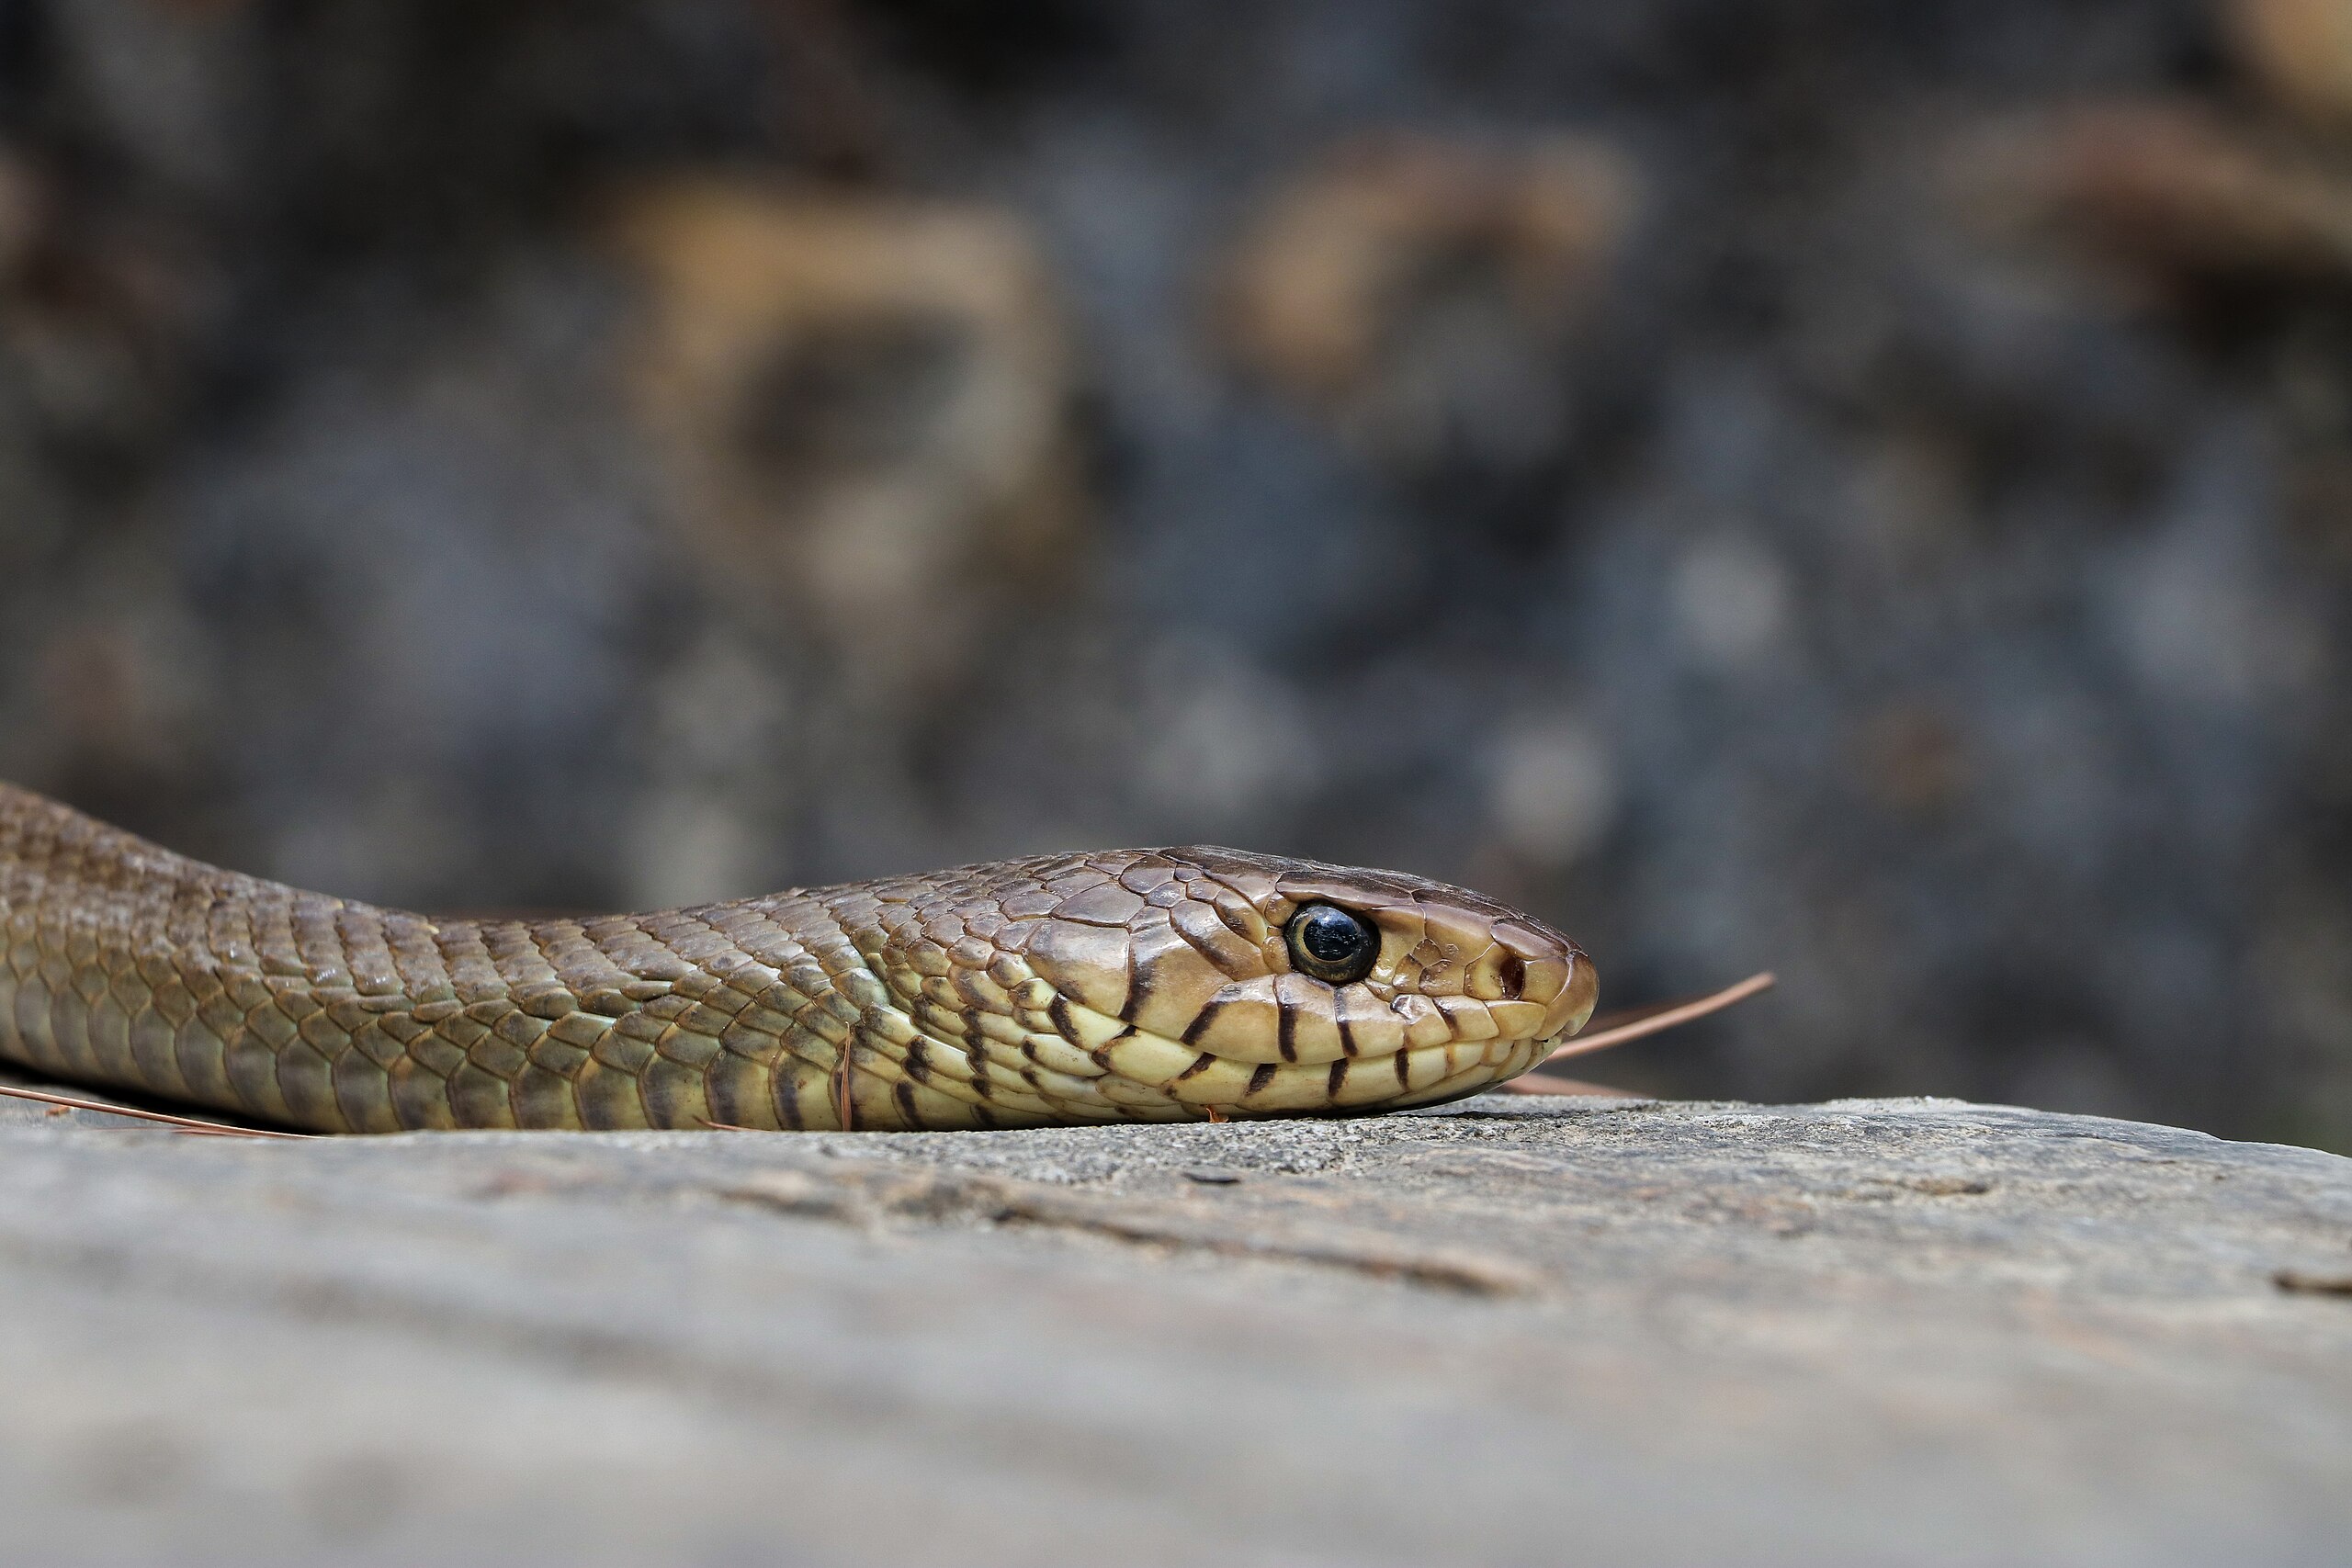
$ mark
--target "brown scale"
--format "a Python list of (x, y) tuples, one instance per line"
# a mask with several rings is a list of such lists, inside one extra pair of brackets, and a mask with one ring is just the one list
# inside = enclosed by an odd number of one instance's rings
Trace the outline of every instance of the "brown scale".
[[(301, 892), (190, 862), (24, 791), (0, 784), (0, 1056), (33, 1070), (325, 1133), (461, 1127), (901, 1130), (1372, 1111), (1461, 1097), (1527, 1070), (1589, 1015), (1596, 988), (1589, 961), (1549, 927), (1474, 894), (1414, 878), (1207, 848), (1065, 854), (630, 917), (533, 922), (435, 919)], [(1362, 979), (1334, 987), (1293, 966), (1285, 931), (1308, 903), (1336, 905), (1375, 933), (1379, 954)]]

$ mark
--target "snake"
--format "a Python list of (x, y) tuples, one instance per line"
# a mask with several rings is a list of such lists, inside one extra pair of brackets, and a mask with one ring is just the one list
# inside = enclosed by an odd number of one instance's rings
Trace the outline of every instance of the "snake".
[(28, 790), (0, 783), (0, 1059), (34, 1072), (319, 1134), (378, 1134), (448, 1129), (928, 1131), (1374, 1113), (1464, 1099), (1525, 1073), (1587, 1022), (1598, 997), (1592, 961), (1543, 920), (1469, 891), (1409, 875), (1205, 846), (1051, 854), (633, 915), (534, 919), (436, 918), (311, 893), (191, 860)]

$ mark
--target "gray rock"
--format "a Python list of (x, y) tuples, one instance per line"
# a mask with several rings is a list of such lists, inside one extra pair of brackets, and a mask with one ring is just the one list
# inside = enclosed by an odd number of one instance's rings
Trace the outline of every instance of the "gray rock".
[(2151, 1126), (1943, 1101), (1856, 1101), (1797, 1107), (1496, 1099), (1374, 1121), (927, 1135), (442, 1134), (294, 1144), (187, 1137), (9, 1103), (0, 1146), (0, 1541), (36, 1561), (1336, 1563), (1522, 1562), (2340, 1562), (2352, 1519), (2352, 1160)]

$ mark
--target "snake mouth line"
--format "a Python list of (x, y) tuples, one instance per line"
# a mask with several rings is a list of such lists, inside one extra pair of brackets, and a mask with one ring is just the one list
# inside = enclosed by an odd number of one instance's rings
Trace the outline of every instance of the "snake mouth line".
[[(931, 1049), (910, 1053), (882, 1041), (858, 1066), (860, 1072), (900, 1095), (910, 1066), (923, 1093), (1010, 1118), (1192, 1120), (1212, 1115), (1294, 1116), (1398, 1109), (1457, 1099), (1519, 1075), (1541, 1061), (1556, 1041), (1528, 1039), (1445, 1043), (1315, 1063), (1274, 1063), (1219, 1056), (1157, 1034), (1130, 1031), (1079, 1056), (1075, 1051), (1057, 1056), (1056, 1066), (1032, 1059), (1017, 1076), (988, 1071), (965, 1077), (949, 1066), (951, 1053)], [(940, 1103), (937, 1119), (908, 1106), (925, 1123), (949, 1120), (955, 1113)]]
[(1501, 1040), (1410, 1047), (1380, 1055), (1345, 1057), (1325, 1064), (1272, 1064), (1227, 1059), (1204, 1053), (1164, 1088), (1165, 1092), (1189, 1106), (1246, 1111), (1302, 1111), (1411, 1105), (1430, 1097), (1449, 1098), (1466, 1089), (1498, 1082), (1530, 1068), (1546, 1054), (1547, 1043)]

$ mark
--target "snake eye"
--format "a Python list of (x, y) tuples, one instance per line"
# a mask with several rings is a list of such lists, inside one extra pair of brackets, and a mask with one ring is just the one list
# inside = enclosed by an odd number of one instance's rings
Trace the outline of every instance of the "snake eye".
[(1331, 905), (1317, 903), (1302, 907), (1289, 922), (1285, 933), (1292, 960), (1300, 971), (1337, 987), (1363, 979), (1372, 968), (1380, 948), (1377, 933), (1368, 921)]

